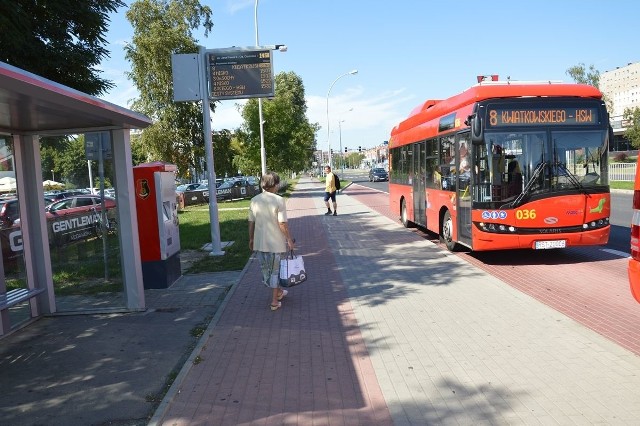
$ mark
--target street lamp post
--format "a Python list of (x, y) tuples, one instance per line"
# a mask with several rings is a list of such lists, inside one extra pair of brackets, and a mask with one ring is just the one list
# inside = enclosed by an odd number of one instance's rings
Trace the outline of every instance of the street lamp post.
[[(342, 149), (341, 132), (341, 123), (346, 122), (344, 121), (346, 120), (342, 119), (338, 121), (339, 127), (339, 131), (340, 155), (342, 159), (341, 164), (342, 170), (342, 174), (344, 174), (344, 169), (345, 157)], [(353, 111), (353, 107), (346, 111), (344, 113)]]
[(352, 70), (337, 77), (331, 84), (328, 91), (326, 101), (327, 128), (327, 142), (329, 158), (329, 166), (332, 167), (332, 159), (330, 145), (330, 132), (329, 109), (329, 97), (332, 89), (335, 83), (341, 78), (348, 75), (352, 75), (357, 74), (358, 70)]
[[(262, 175), (265, 175), (267, 171), (266, 162), (266, 152), (264, 138), (264, 125), (262, 103), (262, 98), (258, 97), (258, 102), (259, 123), (260, 139), (260, 145), (261, 165), (261, 169)], [(255, 0), (254, 14), (255, 30), (255, 41), (256, 47), (260, 46), (259, 42), (258, 21), (258, 6), (259, 0)], [(282, 52), (286, 52), (287, 48), (285, 45), (276, 45), (275, 48)]]
[[(343, 156), (342, 146), (341, 133), (341, 123), (345, 121), (346, 120), (339, 120), (338, 125), (339, 123), (339, 139), (340, 151), (340, 155)], [(344, 156), (343, 159), (341, 162), (342, 170), (342, 175), (344, 175)]]
[[(262, 98), (258, 98), (259, 127), (260, 135), (260, 144), (261, 166), (261, 171), (263, 177), (266, 173), (266, 153), (264, 141), (264, 135), (262, 103)], [(256, 46), (259, 46), (258, 19), (258, 6), (259, 0), (256, 0), (255, 3), (254, 13), (255, 31), (255, 42)]]

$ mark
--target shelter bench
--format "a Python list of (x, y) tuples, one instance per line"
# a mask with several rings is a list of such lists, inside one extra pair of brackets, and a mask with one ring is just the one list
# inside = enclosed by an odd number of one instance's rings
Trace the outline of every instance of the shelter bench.
[(27, 300), (45, 291), (42, 289), (26, 289), (22, 288), (18, 289), (11, 290), (3, 294), (0, 294), (0, 311), (8, 309), (8, 308)]

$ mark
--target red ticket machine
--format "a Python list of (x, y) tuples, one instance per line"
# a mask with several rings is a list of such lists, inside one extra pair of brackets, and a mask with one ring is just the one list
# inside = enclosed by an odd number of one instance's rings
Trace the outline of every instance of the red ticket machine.
[(168, 288), (181, 276), (179, 224), (176, 198), (175, 177), (176, 165), (162, 162), (153, 162), (139, 165), (133, 168), (139, 236), (144, 287), (146, 289)]

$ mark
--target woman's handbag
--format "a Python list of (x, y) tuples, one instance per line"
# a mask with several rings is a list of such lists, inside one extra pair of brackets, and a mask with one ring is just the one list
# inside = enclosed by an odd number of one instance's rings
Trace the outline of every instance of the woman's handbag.
[(307, 278), (307, 274), (305, 269), (303, 257), (300, 255), (295, 255), (292, 249), (287, 254), (285, 258), (281, 259), (280, 264), (280, 271), (279, 275), (280, 279), (280, 285), (283, 287), (292, 287), (303, 283)]

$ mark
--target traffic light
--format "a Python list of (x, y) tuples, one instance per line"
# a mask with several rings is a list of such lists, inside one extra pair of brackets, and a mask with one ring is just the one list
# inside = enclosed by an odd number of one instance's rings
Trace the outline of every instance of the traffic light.
[(359, 152), (363, 151), (362, 150), (361, 146), (359, 146), (358, 149)]
[(348, 148), (346, 146), (344, 149), (345, 154), (346, 153), (348, 152)]
[(334, 151), (335, 150), (331, 149), (331, 155), (333, 155)]

